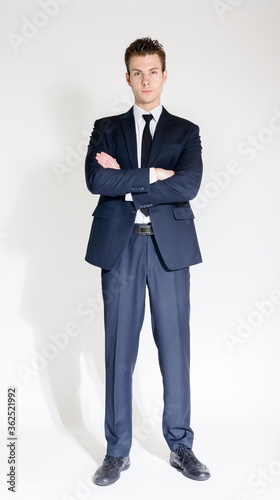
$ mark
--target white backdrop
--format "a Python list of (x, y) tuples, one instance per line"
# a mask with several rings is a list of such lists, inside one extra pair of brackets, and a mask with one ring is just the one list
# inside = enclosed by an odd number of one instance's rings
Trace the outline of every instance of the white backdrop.
[[(17, 387), (17, 489), (20, 500), (47, 499), (127, 498), (151, 499), (182, 494), (190, 500), (276, 500), (280, 491), (280, 471), (279, 320), (280, 316), (279, 245), (279, 197), (280, 109), (279, 24), (280, 6), (278, 0), (174, 0), (167, 6), (160, 0), (103, 0), (99, 2), (87, 0), (1, 0), (1, 187), (0, 238), (1, 268), (1, 449), (0, 476), (1, 498), (9, 495), (7, 481), (9, 451), (7, 437), (7, 388)], [(168, 450), (161, 434), (161, 382), (147, 313), (144, 324), (134, 382), (134, 443), (131, 455), (132, 466), (115, 485), (105, 490), (92, 484), (90, 477), (103, 458), (105, 447), (103, 434), (104, 340), (99, 271), (83, 261), (93, 212), (97, 199), (86, 190), (83, 170), (86, 147), (94, 119), (128, 110), (133, 101), (124, 77), (123, 52), (131, 41), (144, 35), (159, 39), (165, 47), (169, 74), (162, 102), (170, 112), (187, 118), (199, 125), (203, 144), (204, 176), (200, 192), (193, 204), (204, 263), (192, 269), (192, 426), (195, 432), (195, 454), (211, 468), (212, 480), (202, 484), (187, 480), (168, 465)]]

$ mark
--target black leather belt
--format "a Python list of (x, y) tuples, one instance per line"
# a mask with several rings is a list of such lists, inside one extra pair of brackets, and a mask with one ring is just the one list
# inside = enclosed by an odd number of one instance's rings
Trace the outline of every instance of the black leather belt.
[(151, 224), (135, 224), (134, 227), (134, 233), (141, 235), (153, 235), (154, 233)]

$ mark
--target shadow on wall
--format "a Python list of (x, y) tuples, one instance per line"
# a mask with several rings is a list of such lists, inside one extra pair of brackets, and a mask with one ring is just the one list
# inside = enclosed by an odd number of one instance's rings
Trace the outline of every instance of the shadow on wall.
[[(91, 456), (98, 459), (103, 454), (104, 445), (96, 439), (84, 420), (82, 407), (88, 404), (81, 396), (82, 383), (82, 365), (86, 366), (96, 392), (92, 397), (92, 405), (95, 405), (94, 396), (103, 401), (104, 367), (103, 344), (103, 313), (101, 304), (99, 278), (100, 272), (85, 262), (84, 258), (91, 221), (91, 214), (97, 200), (92, 198), (88, 194), (84, 179), (83, 163), (61, 183), (55, 175), (51, 165), (39, 165), (34, 170), (30, 169), (24, 181), (9, 223), (12, 251), (28, 258), (21, 307), (21, 316), (34, 332), (34, 349), (36, 353), (36, 361), (32, 354), (27, 353), (26, 365), (31, 367), (31, 357), (34, 365), (38, 370), (44, 395), (52, 417), (59, 428), (67, 430)], [(72, 144), (81, 129), (82, 118), (89, 103), (76, 92), (67, 89), (63, 84), (51, 89), (48, 98), (57, 131), (58, 140), (63, 144)], [(97, 302), (95, 308), (84, 306), (88, 297), (94, 297)], [(91, 309), (91, 314), (84, 314)]]

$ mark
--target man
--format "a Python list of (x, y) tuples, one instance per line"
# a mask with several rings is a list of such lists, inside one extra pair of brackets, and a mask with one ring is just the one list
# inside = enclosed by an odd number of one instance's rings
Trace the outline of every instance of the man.
[(103, 463), (94, 476), (94, 482), (99, 485), (110, 485), (119, 479), (120, 474), (130, 466), (129, 455), (132, 437), (132, 377), (137, 355), (139, 336), (144, 316), (146, 285), (149, 291), (153, 335), (157, 347), (164, 391), (163, 434), (171, 451), (170, 464), (192, 480), (207, 480), (211, 473), (195, 456), (192, 450), (193, 432), (190, 427), (189, 340), (189, 266), (202, 262), (189, 201), (196, 196), (201, 182), (202, 170), (201, 147), (198, 126), (184, 119), (171, 115), (160, 105), (160, 97), (167, 78), (165, 51), (157, 40), (142, 38), (134, 41), (125, 51), (126, 78), (135, 98), (135, 105), (126, 113), (96, 121), (91, 137), (86, 160), (86, 175), (87, 187), (92, 193), (101, 195), (96, 208), (86, 256), (88, 262), (102, 269), (102, 285), (104, 304), (106, 373), (105, 433), (107, 442), (107, 453)]

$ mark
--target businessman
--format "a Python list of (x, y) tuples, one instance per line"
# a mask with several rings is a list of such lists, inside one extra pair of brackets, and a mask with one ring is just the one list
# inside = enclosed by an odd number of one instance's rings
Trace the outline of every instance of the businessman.
[(93, 478), (95, 484), (105, 486), (114, 483), (130, 465), (130, 452), (132, 437), (132, 377), (137, 355), (139, 338), (144, 316), (146, 286), (149, 292), (153, 336), (157, 347), (159, 363), (162, 376), (164, 407), (162, 421), (163, 434), (170, 451), (170, 464), (191, 479), (201, 481), (210, 478), (209, 469), (196, 458), (192, 449), (194, 435), (190, 425), (190, 387), (189, 266), (202, 262), (190, 202), (197, 194), (201, 182), (202, 172), (201, 145), (198, 126), (185, 119), (170, 114), (160, 103), (161, 95), (167, 76), (165, 52), (161, 44), (150, 38), (141, 38), (132, 42), (125, 52), (126, 80), (134, 95), (135, 105), (124, 114), (96, 120), (90, 140), (86, 161), (86, 183), (91, 193), (101, 195), (95, 210), (86, 256), (88, 262), (102, 269), (101, 274), (104, 305), (106, 376), (105, 434), (107, 442), (106, 456)]

